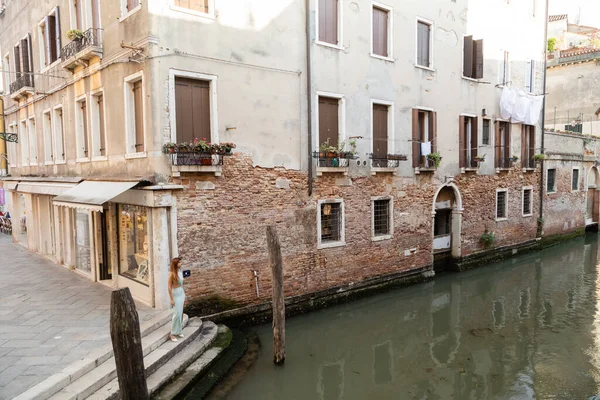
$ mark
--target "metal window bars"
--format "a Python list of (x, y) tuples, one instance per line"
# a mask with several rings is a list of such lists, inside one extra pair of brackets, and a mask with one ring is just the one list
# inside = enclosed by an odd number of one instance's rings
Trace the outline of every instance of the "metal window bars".
[(91, 28), (82, 33), (81, 37), (73, 40), (61, 49), (61, 59), (63, 62), (74, 56), (81, 51), (88, 47), (94, 46), (99, 47), (101, 44), (101, 33), (102, 29), (98, 28)]
[(483, 157), (478, 155), (472, 155), (477, 153), (478, 148), (467, 148), (461, 149), (462, 155), (463, 153), (464, 161), (462, 167), (465, 168), (479, 168), (479, 164), (483, 161)]
[(509, 146), (505, 145), (495, 146), (495, 164), (496, 168), (503, 169), (508, 169), (512, 167), (513, 163), (516, 159), (510, 155), (510, 150)]
[(321, 205), (321, 242), (337, 242), (341, 240), (342, 221), (341, 210), (341, 203), (325, 203)]
[(506, 212), (506, 199), (507, 193), (505, 192), (497, 192), (496, 217), (499, 218), (505, 218), (507, 217)]
[(177, 166), (218, 166), (223, 165), (223, 154), (200, 153), (194, 152), (181, 152), (169, 154), (171, 159), (172, 165)]
[(400, 161), (404, 161), (407, 160), (407, 155), (395, 154), (370, 154), (369, 157), (371, 160), (371, 166), (375, 168), (398, 168)]
[(532, 190), (530, 189), (525, 189), (523, 193), (523, 214), (526, 215), (531, 214), (531, 200)]
[(373, 212), (374, 212), (373, 217), (374, 219), (373, 224), (374, 232), (374, 236), (382, 236), (390, 234), (390, 199), (383, 199), (381, 200), (375, 200), (373, 206), (374, 207)]
[(22, 75), (15, 80), (15, 81), (10, 84), (10, 93), (14, 93), (21, 89), (25, 87), (34, 87), (34, 83), (33, 74), (31, 73), (22, 73)]

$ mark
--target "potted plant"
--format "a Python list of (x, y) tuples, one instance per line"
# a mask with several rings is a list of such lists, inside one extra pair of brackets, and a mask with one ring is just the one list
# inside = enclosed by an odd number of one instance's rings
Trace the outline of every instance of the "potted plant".
[(519, 159), (519, 157), (515, 155), (514, 155), (508, 159), (510, 160), (508, 161), (513, 162), (517, 162)]
[(537, 162), (539, 162), (545, 160), (545, 154), (535, 154), (533, 157), (533, 159)]
[(427, 159), (433, 163), (435, 168), (438, 168), (441, 162), (442, 158), (441, 154), (439, 152), (435, 152), (427, 155)]
[(495, 240), (495, 236), (494, 232), (490, 232), (486, 229), (484, 233), (481, 235), (480, 240), (484, 247), (489, 248), (493, 244)]
[(185, 153), (191, 151), (192, 147), (193, 146), (189, 143), (187, 142), (183, 142), (178, 145), (178, 152)]
[(484, 162), (486, 157), (486, 154), (482, 155), (479, 155), (474, 157), (474, 161), (479, 163), (480, 162)]
[(67, 32), (67, 36), (69, 40), (74, 41), (81, 40), (84, 36), (82, 31), (78, 29), (72, 29), (68, 31)]
[(169, 142), (163, 145), (163, 152), (166, 154), (171, 154), (175, 153), (175, 149), (177, 145), (178, 144), (171, 142)]
[(236, 148), (236, 145), (234, 143), (230, 142), (220, 143), (220, 148), (223, 155), (230, 155), (232, 150), (232, 149)]
[(199, 153), (209, 153), (210, 151), (210, 144), (206, 142), (205, 138), (200, 140), (196, 138), (194, 140), (193, 147), (193, 151)]

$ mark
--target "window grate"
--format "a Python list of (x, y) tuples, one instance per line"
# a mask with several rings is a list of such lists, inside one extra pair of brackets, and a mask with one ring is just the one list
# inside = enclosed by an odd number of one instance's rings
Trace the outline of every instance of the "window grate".
[(530, 215), (531, 213), (531, 208), (532, 190), (530, 189), (525, 189), (523, 193), (523, 215)]
[(374, 200), (374, 217), (374, 236), (382, 236), (390, 234), (390, 202), (389, 198), (384, 200)]
[(573, 191), (577, 191), (579, 188), (579, 170), (577, 169), (573, 169), (572, 174), (572, 189)]
[(548, 169), (547, 174), (547, 192), (554, 192), (556, 191), (555, 186), (555, 180), (556, 170), (554, 169)]
[(483, 119), (482, 141), (483, 146), (484, 145), (489, 145), (490, 141), (490, 120), (488, 119)]
[(507, 217), (507, 212), (506, 208), (507, 202), (506, 203), (507, 193), (505, 192), (497, 192), (497, 201), (496, 218), (498, 219)]
[(321, 205), (321, 242), (337, 242), (341, 241), (342, 224), (341, 203), (326, 203)]

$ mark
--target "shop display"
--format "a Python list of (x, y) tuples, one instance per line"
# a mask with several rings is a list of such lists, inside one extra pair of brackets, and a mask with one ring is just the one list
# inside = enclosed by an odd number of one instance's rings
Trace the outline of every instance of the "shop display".
[(144, 284), (148, 285), (150, 272), (148, 256), (148, 243), (149, 239), (148, 230), (148, 222), (147, 209), (143, 207), (127, 205), (119, 205), (119, 232), (120, 252), (121, 256), (120, 263), (120, 274)]

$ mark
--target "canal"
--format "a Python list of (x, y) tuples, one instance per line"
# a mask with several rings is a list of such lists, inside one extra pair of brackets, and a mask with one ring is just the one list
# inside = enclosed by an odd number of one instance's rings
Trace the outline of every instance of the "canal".
[(227, 399), (251, 400), (342, 399), (351, 400), (404, 399), (585, 399), (600, 393), (600, 282), (597, 271), (599, 257), (598, 235), (590, 235), (543, 251), (516, 257), (510, 260), (462, 273), (437, 276), (434, 281), (395, 290), (372, 297), (289, 319), (287, 323), (287, 359), (284, 367), (275, 367), (272, 362), (272, 338), (269, 325), (256, 327), (263, 347), (256, 363)]

